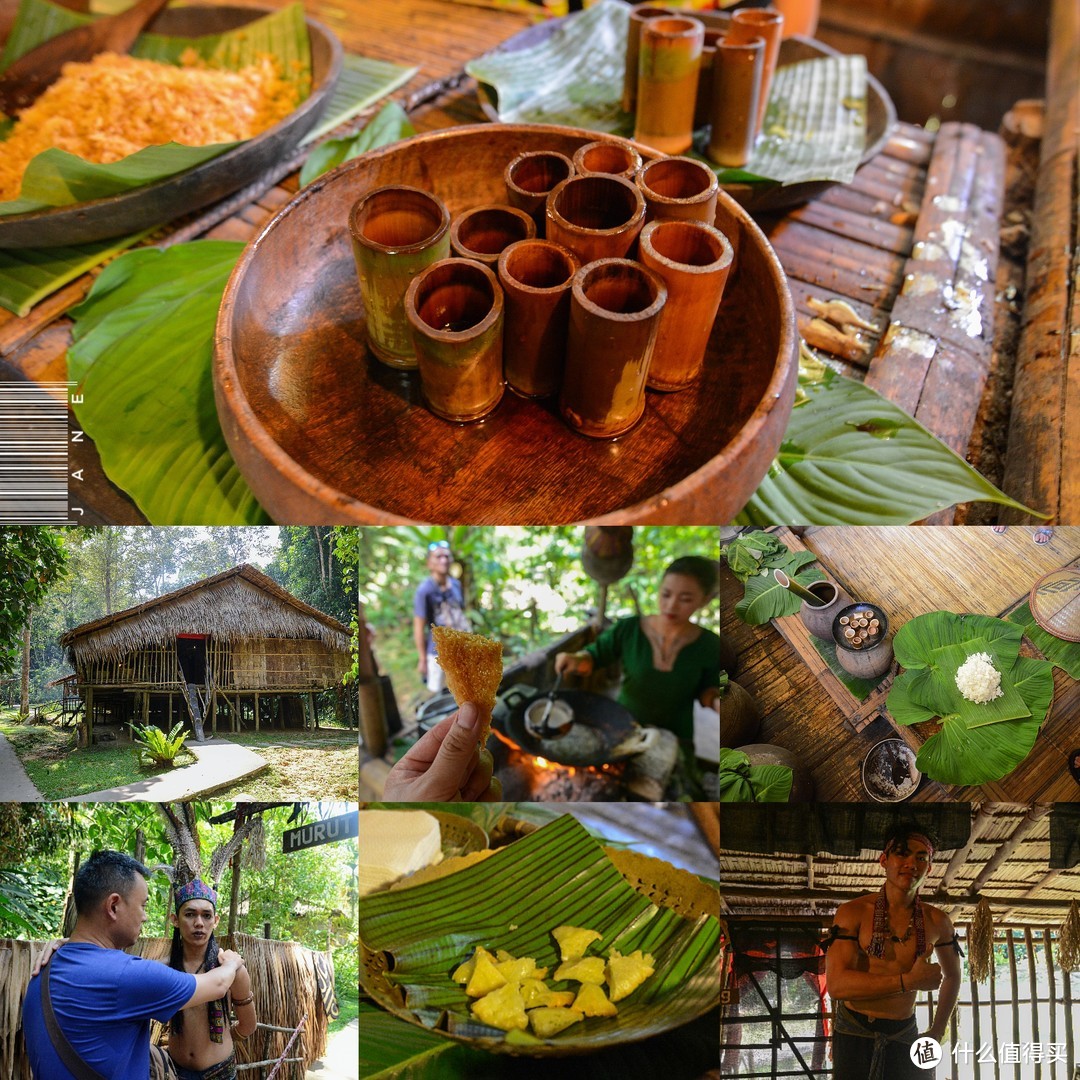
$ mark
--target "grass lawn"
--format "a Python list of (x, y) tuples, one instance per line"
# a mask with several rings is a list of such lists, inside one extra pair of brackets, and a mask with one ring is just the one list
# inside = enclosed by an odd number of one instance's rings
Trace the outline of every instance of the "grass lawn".
[[(355, 730), (324, 728), (318, 731), (259, 732), (234, 735), (222, 733), (222, 737), (250, 748), (264, 758), (270, 766), (266, 771), (214, 793), (214, 798), (230, 798), (242, 793), (264, 802), (286, 797), (357, 799), (358, 795), (358, 748)], [(160, 772), (159, 768), (139, 765), (131, 741), (108, 742), (79, 750), (74, 731), (43, 725), (18, 724), (0, 718), (0, 729), (18, 754), (30, 778), (47, 800), (63, 799), (143, 780)], [(184, 749), (177, 760), (179, 766), (194, 764), (195, 756)]]
[(357, 982), (348, 982), (337, 978), (335, 982), (335, 991), (340, 1011), (338, 1017), (334, 1020), (329, 1022), (328, 1030), (331, 1034), (345, 1027), (359, 1015), (359, 988)]
[[(161, 771), (159, 767), (139, 765), (134, 744), (128, 740), (102, 743), (82, 750), (76, 749), (76, 731), (44, 725), (16, 724), (0, 719), (0, 729), (14, 748), (29, 776), (46, 800), (63, 799), (135, 782), (154, 776)], [(195, 755), (182, 750), (177, 760), (179, 766), (194, 764)]]
[(242, 793), (262, 802), (286, 796), (357, 800), (359, 758), (357, 733), (353, 730), (323, 728), (318, 731), (298, 731), (247, 733), (226, 736), (229, 740), (245, 746), (257, 753), (269, 763), (269, 769), (214, 793), (215, 798), (234, 798)]

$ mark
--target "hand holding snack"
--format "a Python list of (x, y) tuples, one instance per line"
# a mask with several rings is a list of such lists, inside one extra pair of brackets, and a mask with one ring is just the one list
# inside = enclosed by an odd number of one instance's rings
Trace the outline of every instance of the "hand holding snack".
[(431, 631), (440, 665), (445, 673), (448, 687), (459, 706), (471, 701), (479, 707), (481, 722), (477, 737), (481, 747), (485, 746), (490, 730), (492, 710), (496, 702), (497, 691), (502, 678), (502, 643), (480, 635), (445, 627), (432, 626)]
[(500, 782), (492, 777), (493, 762), (490, 752), (477, 745), (481, 724), (481, 711), (474, 703), (466, 702), (455, 713), (441, 721), (421, 738), (392, 768), (385, 783), (383, 798), (390, 801), (498, 801), (502, 795)]

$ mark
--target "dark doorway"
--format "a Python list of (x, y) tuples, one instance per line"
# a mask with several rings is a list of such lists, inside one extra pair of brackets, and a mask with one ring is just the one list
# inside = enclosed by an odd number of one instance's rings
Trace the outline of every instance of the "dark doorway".
[(206, 685), (206, 661), (207, 635), (186, 634), (177, 636), (176, 643), (177, 656), (184, 682), (201, 686)]

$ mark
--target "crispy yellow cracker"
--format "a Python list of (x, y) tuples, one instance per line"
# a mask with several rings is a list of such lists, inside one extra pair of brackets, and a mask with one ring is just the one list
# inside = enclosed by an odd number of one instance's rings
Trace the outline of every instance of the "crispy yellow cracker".
[(485, 746), (490, 730), (492, 708), (496, 701), (496, 693), (502, 677), (502, 646), (500, 642), (480, 635), (444, 627), (432, 626), (431, 631), (436, 647), (439, 664), (446, 674), (448, 687), (459, 705), (467, 701), (475, 703), (479, 707), (481, 723), (479, 739), (481, 747)]

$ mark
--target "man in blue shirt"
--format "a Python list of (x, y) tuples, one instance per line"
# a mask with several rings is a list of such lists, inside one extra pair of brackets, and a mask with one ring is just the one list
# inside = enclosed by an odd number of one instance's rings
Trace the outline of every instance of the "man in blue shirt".
[(71, 937), (29, 983), (23, 1006), (23, 1031), (35, 1080), (79, 1080), (64, 1065), (46, 1026), (41, 997), (41, 981), (48, 977), (52, 1008), (61, 1031), (78, 1058), (107, 1080), (147, 1080), (150, 1068), (150, 1018), (165, 1022), (178, 1010), (222, 998), (244, 962), (237, 952), (219, 951), (220, 966), (197, 976), (122, 952), (136, 942), (146, 918), (148, 868), (122, 852), (96, 852), (77, 872), (73, 892), (78, 920)]
[(417, 588), (414, 598), (414, 641), (418, 655), (418, 671), (430, 691), (438, 692), (446, 686), (445, 675), (438, 662), (429, 629), (432, 624), (467, 631), (471, 629), (464, 611), (464, 599), (461, 583), (449, 574), (452, 558), (449, 543), (444, 540), (429, 544), (427, 558), (428, 578)]

